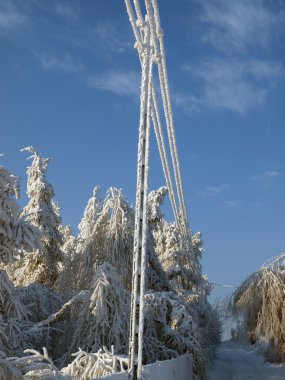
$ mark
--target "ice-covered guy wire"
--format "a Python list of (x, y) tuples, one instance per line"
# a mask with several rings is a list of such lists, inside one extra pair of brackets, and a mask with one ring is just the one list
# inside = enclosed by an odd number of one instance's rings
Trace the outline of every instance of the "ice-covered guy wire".
[[(136, 210), (134, 244), (134, 251), (131, 314), (130, 345), (129, 353), (130, 357), (130, 373), (131, 379), (141, 378), (142, 362), (144, 307), (145, 272), (146, 262), (147, 216), (148, 167), (149, 163), (149, 139), (150, 117), (153, 123), (160, 156), (176, 224), (181, 232), (181, 236), (190, 250), (191, 233), (188, 222), (175, 135), (173, 118), (168, 81), (163, 36), (160, 21), (158, 8), (156, 0), (145, 0), (146, 15), (144, 18), (139, 0), (125, 0), (127, 11), (136, 41), (135, 46), (138, 51), (142, 69), (140, 108), (140, 122), (138, 152)], [(153, 63), (157, 64), (161, 92), (172, 165), (179, 204), (178, 208), (165, 142), (152, 73)]]

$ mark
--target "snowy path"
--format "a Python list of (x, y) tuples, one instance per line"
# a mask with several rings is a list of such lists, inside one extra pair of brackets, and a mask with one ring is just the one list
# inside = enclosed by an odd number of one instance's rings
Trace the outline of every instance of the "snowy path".
[(209, 367), (209, 380), (285, 380), (285, 365), (275, 365), (268, 363), (264, 363), (264, 359), (249, 347), (240, 346), (228, 341), (222, 343), (217, 352), (217, 358)]

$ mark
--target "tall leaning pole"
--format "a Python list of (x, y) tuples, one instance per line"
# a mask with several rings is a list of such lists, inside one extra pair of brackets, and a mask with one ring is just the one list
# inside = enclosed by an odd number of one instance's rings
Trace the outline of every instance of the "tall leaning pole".
[[(147, 253), (147, 210), (148, 188), (149, 146), (150, 123), (152, 119), (165, 178), (169, 193), (176, 225), (179, 229), (183, 245), (192, 251), (191, 242), (191, 231), (189, 227), (181, 176), (180, 166), (176, 141), (167, 72), (162, 28), (161, 27), (157, 0), (144, 0), (146, 14), (144, 18), (140, 5), (140, 0), (125, 0), (128, 15), (135, 37), (135, 47), (138, 52), (142, 70), (140, 104), (139, 140), (138, 145), (137, 172), (137, 181), (135, 221), (133, 267), (129, 349), (129, 372), (130, 380), (142, 380), (142, 372), (143, 342), (144, 320), (144, 302)], [(159, 113), (152, 71), (154, 63), (157, 67), (159, 83), (170, 153), (176, 191), (176, 196), (173, 184), (172, 176)], [(193, 269), (198, 279), (200, 272), (197, 260), (193, 255), (192, 260)], [(179, 200), (179, 208), (177, 202)]]
[(152, 59), (150, 41), (150, 29), (147, 21), (140, 24), (140, 36), (143, 49), (140, 55), (142, 69), (141, 84), (140, 107), (139, 139), (138, 144), (137, 169), (137, 179), (136, 198), (135, 219), (134, 248), (132, 282), (131, 314), (130, 321), (129, 360), (129, 374), (131, 380), (141, 379), (142, 367), (143, 334), (144, 326), (144, 306), (145, 280), (147, 248), (147, 209), (148, 187), (149, 152), (150, 118), (151, 92), (152, 70)]

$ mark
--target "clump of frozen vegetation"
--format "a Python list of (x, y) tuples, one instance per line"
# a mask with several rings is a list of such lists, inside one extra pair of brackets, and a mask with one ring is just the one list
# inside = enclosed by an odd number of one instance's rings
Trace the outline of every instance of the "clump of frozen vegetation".
[(5, 263), (12, 262), (21, 255), (25, 251), (31, 251), (41, 246), (40, 241), (40, 232), (32, 224), (28, 222), (28, 218), (20, 214), (19, 207), (16, 200), (19, 196), (19, 182), (18, 177), (15, 176), (1, 166), (0, 167), (0, 261)]
[(266, 339), (269, 344), (266, 354), (267, 358), (272, 361), (280, 362), (285, 360), (285, 332), (284, 328), (285, 320), (285, 253), (270, 260), (266, 263), (257, 271), (250, 275), (240, 286), (235, 292), (232, 298), (232, 307), (234, 311), (242, 314), (243, 316), (245, 330), (251, 340), (254, 336), (254, 343), (256, 339)]
[[(32, 146), (25, 149), (31, 153), (32, 164), (28, 169), (27, 193), (30, 200), (21, 213), (15, 199), (19, 191), (18, 179), (0, 166), (0, 247), (1, 261), (0, 280), (0, 377), (15, 379), (91, 379), (128, 369), (128, 338), (130, 311), (134, 223), (134, 209), (128, 203), (121, 190), (112, 187), (102, 199), (99, 187), (95, 187), (92, 196), (89, 200), (80, 223), (78, 236), (74, 236), (70, 227), (62, 224), (59, 205), (54, 201), (54, 190), (45, 176), (49, 160), (44, 158)], [(220, 324), (218, 316), (206, 300), (210, 290), (207, 278), (201, 274), (200, 258), (203, 252), (201, 233), (182, 236), (177, 225), (166, 220), (161, 209), (167, 190), (165, 186), (149, 194), (145, 312), (145, 322), (143, 364), (169, 359), (187, 353), (193, 353), (194, 369), (198, 379), (205, 379), (205, 362), (212, 356), (220, 335)]]

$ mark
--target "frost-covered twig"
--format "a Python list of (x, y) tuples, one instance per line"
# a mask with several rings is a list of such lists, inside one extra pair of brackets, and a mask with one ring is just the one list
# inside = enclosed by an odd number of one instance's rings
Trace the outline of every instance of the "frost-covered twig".
[(44, 346), (43, 350), (43, 354), (35, 350), (31, 349), (24, 350), (24, 353), (29, 355), (21, 357), (11, 357), (6, 359), (12, 366), (16, 368), (24, 374), (28, 373), (30, 371), (46, 369), (51, 370), (54, 374), (58, 374), (59, 372), (58, 368), (54, 364), (52, 360), (49, 356), (46, 348)]
[(120, 355), (116, 355), (114, 352), (114, 347), (112, 346), (109, 352), (105, 346), (97, 352), (93, 353), (88, 353), (80, 349), (75, 353), (71, 355), (76, 357), (68, 366), (60, 371), (62, 374), (66, 374), (70, 375), (78, 380), (91, 380), (98, 377), (105, 376), (111, 374), (115, 372), (121, 372), (127, 370), (128, 366), (128, 358), (124, 356)]

